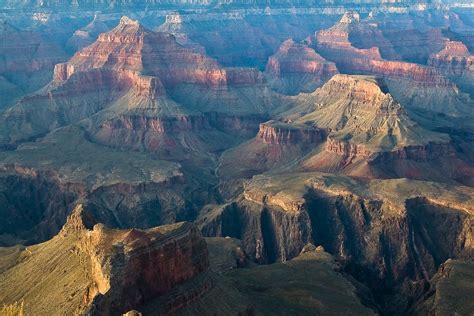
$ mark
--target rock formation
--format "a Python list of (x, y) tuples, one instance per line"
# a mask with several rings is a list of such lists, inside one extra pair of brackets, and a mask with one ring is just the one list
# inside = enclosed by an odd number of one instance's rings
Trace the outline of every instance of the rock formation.
[[(474, 170), (462, 155), (457, 155), (454, 145), (448, 135), (434, 132), (423, 128), (413, 121), (405, 109), (393, 99), (383, 79), (373, 77), (336, 75), (323, 86), (310, 94), (301, 94), (295, 98), (290, 110), (279, 114), (280, 121), (270, 121), (260, 125), (260, 130), (254, 140), (226, 152), (221, 159), (220, 174), (230, 178), (242, 176), (247, 177), (271, 169), (298, 167), (305, 170), (334, 171), (342, 172), (350, 175), (377, 178), (390, 178), (396, 175), (402, 177), (448, 181), (455, 180), (470, 185), (470, 181), (464, 182), (462, 174), (472, 174)], [(431, 172), (429, 177), (423, 178), (423, 170), (434, 163), (444, 172), (436, 173)], [(455, 163), (462, 172), (455, 172), (448, 166)]]
[(437, 53), (431, 55), (428, 61), (429, 65), (438, 69), (444, 73), (448, 77), (459, 85), (459, 87), (474, 96), (474, 55), (470, 54), (466, 46), (462, 42), (454, 41), (447, 41), (444, 49), (443, 49)]
[[(378, 47), (355, 48), (350, 40), (352, 28), (362, 28), (365, 22), (360, 21), (357, 14), (350, 13), (343, 16), (340, 22), (326, 30), (322, 30), (316, 33), (317, 49), (326, 59), (335, 62), (339, 70), (346, 73), (375, 75), (384, 77), (396, 98), (401, 101), (409, 107), (416, 107), (445, 113), (449, 115), (465, 115), (469, 113), (469, 98), (458, 91), (456, 85), (451, 82), (438, 70), (433, 67), (419, 65), (402, 61), (387, 60), (383, 58)], [(445, 105), (450, 103), (449, 110)]]
[[(67, 282), (74, 281), (63, 288), (49, 287), (48, 283), (37, 281), (42, 291), (30, 291), (29, 287), (18, 287), (15, 293), (28, 302), (25, 311), (48, 313), (60, 311), (67, 314), (80, 312), (95, 315), (107, 315), (122, 314), (166, 293), (178, 285), (206, 273), (209, 268), (207, 249), (205, 241), (195, 226), (185, 222), (153, 228), (145, 231), (135, 229), (121, 230), (109, 229), (98, 223), (78, 204), (59, 234), (45, 243), (24, 250), (28, 255), (2, 273), (2, 288), (4, 288), (16, 273), (27, 273), (32, 277), (31, 281), (46, 274), (52, 279), (58, 278), (56, 269), (61, 266), (62, 262), (74, 264), (61, 271), (61, 278)], [(67, 304), (57, 296), (53, 305), (44, 303), (54, 294), (69, 295), (74, 299)], [(12, 299), (11, 292), (2, 294), (2, 301)], [(43, 260), (48, 256), (61, 260)], [(55, 303), (64, 303), (59, 310)]]
[(310, 92), (320, 86), (338, 72), (334, 63), (328, 62), (307, 45), (299, 43), (295, 43), (291, 38), (282, 44), (276, 53), (269, 58), (266, 68), (266, 72), (275, 83), (271, 83), (277, 91), (290, 94), (297, 94), (301, 91), (306, 92)]
[[(232, 130), (232, 126), (212, 125), (218, 121), (215, 116), (223, 116), (248, 122), (252, 130), (257, 128), (259, 122), (253, 123), (253, 115), (263, 115), (267, 112), (262, 75), (254, 68), (223, 68), (213, 59), (179, 45), (171, 34), (149, 31), (136, 21), (123, 17), (116, 28), (99, 36), (96, 42), (78, 52), (66, 63), (56, 65), (52, 82), (39, 93), (25, 97), (2, 117), (6, 124), (2, 128), (2, 143), (14, 146), (23, 141), (36, 138), (58, 127), (73, 124), (84, 120), (92, 140), (105, 145), (126, 149), (154, 151), (166, 158), (191, 159), (177, 150), (200, 153), (201, 157), (207, 155), (208, 147), (200, 137), (200, 132), (209, 131), (216, 139), (225, 139), (210, 150), (221, 150), (228, 141), (221, 131)], [(258, 108), (246, 101), (258, 93)], [(234, 115), (233, 107), (238, 105), (240, 114)], [(184, 138), (190, 138), (185, 142), (178, 141)], [(207, 109), (202, 106), (202, 102), (206, 103)]]
[(65, 52), (55, 43), (43, 37), (39, 32), (23, 31), (11, 25), (7, 21), (0, 20), (0, 37), (2, 44), (0, 48), (0, 88), (1, 92), (0, 109), (10, 106), (13, 106), (15, 101), (24, 94), (33, 92), (46, 84), (51, 80), (51, 72), (55, 64), (66, 60), (67, 56)]
[(466, 191), (443, 193), (446, 188), (435, 183), (401, 180), (375, 180), (364, 184), (350, 178), (342, 178), (326, 174), (300, 173), (276, 176), (256, 176), (247, 184), (243, 195), (224, 207), (216, 208), (202, 214), (200, 225), (204, 235), (229, 236), (242, 239), (245, 251), (259, 262), (285, 261), (296, 256), (308, 242), (321, 245), (338, 259), (353, 276), (371, 287), (382, 304), (391, 304), (390, 297), (406, 308), (412, 303), (408, 299), (423, 294), (423, 289), (440, 264), (447, 258), (473, 256), (471, 197), (461, 202), (458, 198), (465, 194), (473, 194)]
[(327, 130), (306, 126), (296, 126), (275, 121), (270, 121), (260, 124), (260, 129), (257, 135), (257, 139), (260, 139), (263, 143), (279, 145), (292, 145), (308, 143), (309, 144), (316, 144), (322, 142), (326, 135)]

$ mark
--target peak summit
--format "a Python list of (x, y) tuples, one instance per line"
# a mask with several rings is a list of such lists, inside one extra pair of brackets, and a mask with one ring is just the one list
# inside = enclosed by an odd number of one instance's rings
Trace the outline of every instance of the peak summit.
[(356, 22), (360, 22), (360, 14), (354, 11), (348, 11), (346, 12), (345, 12), (340, 21), (340, 23), (346, 24), (350, 24)]
[(122, 16), (122, 17), (120, 21), (119, 25), (134, 25), (138, 26), (141, 24), (137, 21), (139, 20), (133, 20), (126, 16)]

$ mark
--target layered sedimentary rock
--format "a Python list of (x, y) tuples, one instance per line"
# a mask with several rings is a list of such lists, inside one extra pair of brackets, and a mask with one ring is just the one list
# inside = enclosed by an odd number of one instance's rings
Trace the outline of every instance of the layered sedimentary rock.
[(95, 14), (90, 23), (80, 29), (76, 30), (72, 36), (68, 40), (66, 44), (67, 48), (75, 52), (93, 43), (97, 38), (100, 33), (106, 32), (110, 30), (110, 28), (107, 21), (101, 19), (100, 15)]
[[(228, 72), (215, 61), (201, 54), (192, 51), (179, 45), (171, 34), (158, 32), (151, 32), (137, 22), (124, 17), (118, 26), (111, 31), (99, 35), (97, 41), (90, 46), (85, 48), (75, 55), (68, 63), (67, 78), (76, 72), (86, 71), (95, 68), (105, 68), (141, 71), (148, 75), (157, 76), (167, 86), (183, 83), (193, 83), (214, 86), (226, 85), (228, 81), (232, 83), (239, 83), (239, 78), (244, 83), (251, 84), (256, 82), (258, 78), (251, 70), (241, 69), (239, 74), (234, 69)], [(248, 76), (247, 71), (253, 73)]]
[[(464, 184), (473, 185), (464, 175), (474, 174), (474, 170), (467, 157), (462, 154), (458, 154), (453, 143), (448, 135), (425, 129), (412, 120), (406, 110), (389, 94), (389, 88), (383, 78), (362, 76), (336, 75), (323, 86), (310, 94), (301, 94), (292, 99), (292, 105), (288, 111), (279, 114), (280, 121), (270, 121), (260, 125), (260, 131), (252, 142), (245, 143), (226, 152), (221, 159), (220, 174), (230, 178), (247, 177), (272, 168), (298, 168), (330, 172), (342, 172), (349, 175), (376, 178), (386, 178), (403, 177), (444, 181), (460, 181)], [(437, 165), (440, 172), (428, 172), (432, 165)], [(458, 167), (453, 169), (449, 166), (454, 164)]]
[(297, 94), (301, 91), (305, 92), (309, 92), (320, 86), (326, 81), (338, 72), (334, 63), (327, 61), (318, 54), (313, 49), (306, 45), (301, 43), (297, 43), (290, 39), (282, 43), (282, 44), (276, 53), (269, 58), (266, 68), (266, 72), (274, 82), (272, 84), (277, 91), (292, 94)]
[[(252, 68), (223, 68), (214, 60), (206, 56), (179, 45), (171, 34), (149, 31), (136, 21), (123, 17), (116, 28), (99, 36), (96, 42), (78, 52), (66, 63), (55, 65), (54, 80), (39, 93), (26, 97), (4, 115), (3, 143), (14, 144), (40, 136), (57, 127), (77, 123), (107, 108), (107, 111), (88, 120), (87, 125), (93, 140), (110, 146), (133, 149), (155, 150), (159, 147), (164, 148), (167, 142), (178, 143), (175, 139), (180, 137), (172, 132), (178, 131), (182, 134), (208, 126), (207, 119), (200, 111), (234, 111), (232, 102), (247, 108), (239, 111), (249, 115), (267, 111), (246, 104), (249, 96), (247, 90), (262, 90), (263, 79), (261, 73)], [(188, 106), (186, 108), (169, 99), (170, 95)], [(199, 140), (191, 140), (186, 143), (202, 147)], [(211, 109), (198, 108), (203, 99)], [(227, 108), (223, 108), (221, 103), (223, 98), (228, 98)], [(264, 93), (259, 98), (265, 98)]]
[(301, 124), (291, 124), (280, 121), (271, 120), (261, 124), (258, 132), (252, 141), (243, 144), (224, 153), (219, 164), (219, 175), (227, 179), (233, 179), (242, 177), (246, 178), (258, 173), (266, 171), (271, 169), (276, 170), (289, 164), (295, 163), (312, 150), (317, 147), (325, 141), (328, 134), (327, 129)]
[[(316, 33), (316, 50), (329, 60), (335, 62), (339, 70), (346, 73), (378, 75), (387, 79), (387, 83), (395, 97), (409, 107), (420, 108), (444, 113), (451, 116), (461, 116), (469, 113), (471, 100), (465, 95), (459, 92), (455, 84), (450, 81), (436, 68), (407, 62), (390, 60), (383, 58), (378, 47), (357, 48), (353, 46), (350, 40), (351, 28), (359, 28), (367, 22), (360, 21), (357, 14), (349, 13), (344, 15), (340, 22), (331, 28)], [(447, 109), (446, 104), (450, 105)]]
[(260, 129), (257, 135), (257, 139), (260, 139), (263, 143), (281, 145), (294, 145), (306, 143), (315, 144), (322, 142), (326, 135), (327, 131), (323, 129), (320, 129), (308, 126), (296, 126), (276, 121), (269, 121), (264, 123), (260, 124)]
[[(194, 219), (196, 212), (208, 197), (207, 189), (203, 195), (196, 182), (190, 181), (179, 164), (157, 159), (146, 154), (135, 151), (121, 151), (99, 145), (88, 140), (83, 131), (77, 127), (57, 130), (38, 142), (26, 143), (16, 150), (1, 153), (2, 169), (0, 180), (3, 202), (1, 209), (5, 223), (9, 223), (7, 227), (2, 228), (2, 245), (11, 245), (20, 241), (26, 244), (43, 241), (55, 235), (64, 223), (70, 209), (66, 206), (75, 201), (81, 200), (96, 219), (110, 227), (123, 228), (147, 228), (179, 221)], [(200, 181), (208, 181), (204, 176)]]
[(284, 261), (295, 256), (309, 242), (322, 246), (345, 266), (347, 272), (371, 287), (385, 310), (390, 310), (390, 305), (406, 309), (411, 303), (410, 298), (422, 296), (425, 286), (440, 264), (452, 257), (473, 256), (472, 208), (469, 188), (459, 188), (460, 191), (445, 191), (445, 187), (436, 183), (401, 180), (374, 180), (367, 183), (327, 174), (293, 174), (255, 177), (246, 187), (243, 196), (232, 203), (203, 213), (200, 224), (203, 233), (241, 238), (246, 252), (258, 261)]
[(429, 313), (434, 314), (468, 314), (474, 307), (469, 298), (474, 294), (473, 281), (473, 270), (474, 272), (473, 262), (468, 260), (457, 260), (449, 259), (439, 267), (437, 272), (431, 279), (430, 289), (426, 295), (414, 306), (413, 311), (419, 314), (425, 314)]
[[(366, 25), (366, 22), (361, 22), (358, 14), (354, 12), (348, 12), (341, 18), (340, 22), (328, 30), (324, 30), (317, 32), (316, 37), (318, 48), (325, 52), (335, 55), (331, 57), (336, 63), (341, 70), (352, 72), (370, 73), (370, 74), (387, 76), (406, 77), (414, 80), (430, 82), (434, 84), (443, 83), (443, 79), (438, 75), (434, 69), (421, 66), (416, 64), (397, 61), (386, 60), (380, 53), (380, 48), (376, 46), (364, 45), (359, 45), (364, 48), (358, 48), (351, 42), (350, 37), (353, 32), (357, 33), (358, 28), (370, 27), (370, 24)], [(361, 37), (369, 37), (372, 35), (360, 34)], [(379, 32), (376, 28), (376, 26), (372, 26)]]
[[(98, 224), (91, 231), (81, 232), (79, 249), (91, 257), (91, 274), (96, 288), (89, 288), (90, 310), (92, 314), (102, 315), (107, 314), (123, 313), (139, 306), (150, 300), (166, 293), (178, 284), (187, 281), (208, 270), (209, 264), (206, 244), (196, 227), (189, 223), (180, 223), (142, 231), (136, 229), (121, 231), (108, 229)], [(71, 217), (78, 216), (74, 212)], [(61, 233), (67, 234), (67, 229)]]
[(7, 21), (0, 20), (0, 39), (2, 43), (0, 50), (0, 76), (6, 81), (0, 85), (2, 89), (2, 97), (0, 101), (0, 109), (5, 107), (14, 105), (14, 101), (26, 93), (30, 93), (45, 85), (51, 78), (51, 72), (55, 64), (66, 60), (67, 56), (65, 52), (56, 44), (42, 37), (40, 33), (29, 31), (23, 31), (10, 25)]
[(54, 173), (46, 171), (38, 171), (34, 169), (11, 165), (0, 168), (0, 212), (3, 220), (0, 226), (0, 245), (8, 246), (20, 243), (29, 244), (45, 240), (54, 236), (65, 222), (72, 203), (84, 194), (86, 188), (78, 183), (68, 183), (60, 180)]
[[(19, 273), (29, 274), (30, 282), (38, 279), (39, 291), (31, 291), (31, 287), (17, 280), (15, 289), (2, 292), (2, 301), (11, 301), (20, 296), (25, 302), (27, 312), (38, 313), (85, 313), (93, 315), (109, 315), (122, 314), (166, 293), (178, 285), (186, 282), (206, 272), (209, 267), (208, 255), (205, 241), (194, 225), (185, 222), (153, 228), (145, 231), (136, 229), (122, 230), (107, 229), (101, 224), (97, 224), (94, 218), (79, 204), (74, 210), (59, 234), (47, 242), (24, 249), (24, 251), (13, 254), (13, 265), (2, 268), (2, 288), (7, 289), (9, 283)], [(52, 285), (48, 282), (39, 282), (46, 279), (61, 283)], [(70, 300), (64, 301), (65, 295), (69, 295)], [(15, 263), (15, 257), (24, 257)], [(9, 252), (9, 248), (1, 250)]]
[[(296, 123), (309, 124), (330, 130), (326, 147), (327, 152), (335, 153), (341, 156), (341, 165), (346, 166), (360, 159), (366, 159), (369, 165), (383, 164), (396, 160), (409, 160), (421, 162), (444, 158), (451, 159), (455, 156), (455, 150), (447, 135), (432, 132), (422, 128), (412, 121), (403, 107), (393, 99), (387, 91), (387, 85), (372, 78), (337, 75), (304, 101), (301, 107), (293, 109), (289, 115)], [(325, 158), (319, 159), (313, 156), (314, 161), (308, 163), (316, 168)], [(312, 106), (304, 105), (309, 99)], [(300, 112), (307, 112), (298, 118)]]
[(470, 54), (466, 46), (462, 42), (454, 41), (447, 41), (444, 49), (436, 53), (431, 55), (428, 61), (429, 65), (438, 69), (448, 77), (459, 85), (459, 87), (474, 96), (474, 55)]
[(444, 49), (437, 53), (431, 56), (428, 62), (431, 66), (440, 68), (445, 69), (449, 71), (454, 75), (460, 75), (462, 76), (465, 71), (473, 71), (474, 63), (474, 56), (470, 54), (466, 46), (462, 42), (452, 41), (447, 41)]

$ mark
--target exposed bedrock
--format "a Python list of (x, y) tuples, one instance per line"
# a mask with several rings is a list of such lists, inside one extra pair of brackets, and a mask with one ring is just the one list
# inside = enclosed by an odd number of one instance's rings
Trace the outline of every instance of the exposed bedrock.
[(53, 173), (38, 171), (32, 169), (13, 166), (3, 166), (0, 170), (0, 215), (2, 219), (0, 225), (0, 246), (7, 246), (19, 243), (30, 244), (45, 240), (55, 235), (63, 225), (74, 201), (85, 193), (84, 186), (74, 183), (64, 183)]
[(194, 220), (201, 205), (208, 203), (207, 195), (198, 190), (192, 189), (182, 176), (176, 176), (159, 183), (152, 182), (130, 183), (123, 182), (91, 188), (84, 183), (73, 183), (60, 178), (58, 174), (52, 171), (39, 171), (35, 169), (9, 166), (2, 168), (0, 174), (0, 212), (3, 220), (0, 226), (0, 245), (9, 245), (21, 243), (28, 244), (41, 242), (57, 234), (65, 222), (74, 204), (80, 201), (86, 205), (90, 214), (99, 221), (109, 227), (120, 228), (147, 228), (165, 224), (169, 224), (185, 220)]
[(123, 114), (105, 121), (91, 134), (94, 141), (114, 147), (126, 149), (153, 151), (161, 149), (169, 149), (177, 146), (178, 141), (175, 139), (176, 135), (189, 132), (194, 133), (210, 130), (211, 128), (206, 117), (202, 115), (161, 117), (157, 116), (151, 117), (138, 114)]
[(267, 144), (287, 145), (308, 144), (317, 144), (322, 142), (326, 138), (328, 131), (325, 129), (321, 129), (309, 126), (296, 126), (272, 120), (259, 125), (259, 131), (256, 138)]
[(389, 162), (395, 160), (410, 160), (422, 162), (437, 159), (443, 157), (447, 158), (456, 156), (455, 149), (451, 143), (436, 143), (430, 142), (426, 144), (404, 146), (398, 149), (382, 152), (375, 152), (375, 153), (368, 149), (362, 144), (353, 144), (349, 142), (335, 139), (329, 136), (326, 145), (326, 151), (336, 153), (343, 156), (343, 161), (348, 162), (356, 158), (368, 158), (368, 165), (374, 165)]
[(372, 289), (379, 303), (390, 313), (408, 308), (425, 290), (430, 277), (435, 273), (439, 265), (449, 258), (472, 256), (474, 234), (472, 217), (464, 211), (435, 203), (423, 198), (415, 198), (407, 200), (405, 208), (402, 212), (394, 211), (390, 205), (380, 200), (365, 199), (352, 195), (330, 195), (317, 191), (309, 191), (302, 200), (295, 200), (288, 196), (280, 195), (273, 196), (253, 191), (245, 191), (245, 198), (221, 207), (203, 211), (198, 222), (205, 236), (228, 236), (241, 239), (246, 252), (262, 264), (291, 259), (299, 253), (306, 243), (310, 242), (323, 247), (344, 265), (346, 271)]
[[(77, 237), (76, 247), (78, 251), (84, 253), (90, 260), (90, 284), (84, 294), (84, 303), (87, 315), (112, 315), (121, 314), (138, 307), (169, 292), (176, 286), (208, 271), (209, 267), (208, 253), (206, 243), (200, 232), (192, 223), (184, 222), (142, 230), (133, 229), (119, 230), (106, 228), (103, 224), (97, 224), (96, 219), (79, 204), (74, 210), (59, 236), (65, 238), (72, 235)], [(173, 299), (179, 304), (185, 304), (190, 302), (181, 302), (179, 296)]]
[(226, 133), (230, 133), (233, 135), (237, 135), (241, 137), (248, 138), (253, 137), (257, 132), (259, 128), (260, 123), (267, 120), (268, 116), (265, 114), (244, 114), (240, 115), (238, 114), (213, 112), (206, 113), (207, 118), (208, 116), (209, 123), (212, 127), (217, 129)]
[(305, 44), (297, 43), (290, 38), (283, 43), (275, 54), (269, 57), (266, 67), (266, 73), (271, 81), (270, 84), (276, 90), (283, 93), (292, 94), (296, 94), (300, 92), (310, 92), (320, 86), (338, 72), (335, 64), (327, 61), (323, 58), (312, 48)]

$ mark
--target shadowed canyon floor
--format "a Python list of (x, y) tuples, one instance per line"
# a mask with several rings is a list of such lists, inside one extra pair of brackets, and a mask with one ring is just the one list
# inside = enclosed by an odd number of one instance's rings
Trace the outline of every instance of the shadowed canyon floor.
[(21, 308), (26, 315), (158, 315), (471, 315), (474, 311), (474, 155), (474, 8), (469, 1), (344, 1), (217, 1), (180, 3), (165, 0), (104, 2), (98, 1), (7, 1), (0, 5), (0, 306), (16, 315)]

